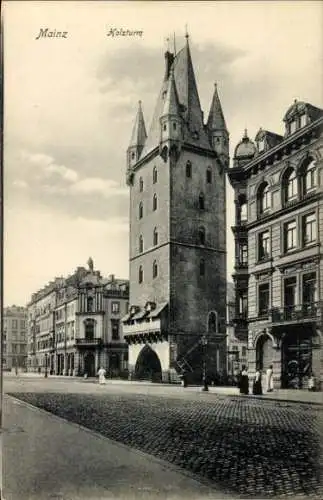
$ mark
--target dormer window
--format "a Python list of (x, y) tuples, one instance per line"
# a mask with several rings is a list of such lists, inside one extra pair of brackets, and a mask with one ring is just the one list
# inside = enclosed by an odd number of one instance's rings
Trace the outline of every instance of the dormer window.
[(297, 124), (296, 120), (293, 120), (290, 124), (290, 132), (292, 135), (295, 131), (296, 133), (297, 128)]
[(263, 152), (265, 149), (265, 142), (263, 138), (262, 141), (261, 139), (258, 143), (258, 150), (259, 152)]
[(308, 115), (304, 114), (300, 116), (300, 125), (301, 127), (305, 127), (307, 123), (307, 116)]

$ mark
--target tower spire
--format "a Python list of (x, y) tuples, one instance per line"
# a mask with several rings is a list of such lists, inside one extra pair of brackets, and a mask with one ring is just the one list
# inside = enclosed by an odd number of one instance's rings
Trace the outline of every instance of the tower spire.
[(217, 82), (214, 82), (214, 91), (211, 105), (207, 123), (207, 127), (211, 130), (218, 129), (228, 130), (227, 129), (223, 113), (221, 104), (218, 93)]
[(138, 102), (138, 109), (133, 129), (130, 142), (129, 147), (143, 147), (147, 136), (143, 113), (142, 108), (142, 102), (140, 99)]

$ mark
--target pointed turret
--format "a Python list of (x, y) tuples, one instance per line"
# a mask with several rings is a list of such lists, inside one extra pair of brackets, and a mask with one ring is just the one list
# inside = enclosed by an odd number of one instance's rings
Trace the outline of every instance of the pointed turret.
[(221, 104), (218, 93), (217, 85), (215, 82), (215, 87), (211, 105), (207, 123), (207, 128), (209, 136), (210, 143), (212, 147), (225, 162), (225, 164), (228, 164), (229, 154), (229, 135), (223, 113)]
[(145, 143), (147, 135), (146, 130), (143, 113), (141, 105), (141, 101), (139, 101), (138, 109), (133, 129), (129, 146), (127, 152), (127, 157), (128, 168), (131, 168), (139, 159)]
[(178, 154), (181, 148), (182, 132), (182, 120), (179, 100), (175, 82), (173, 65), (170, 69), (169, 79), (164, 100), (164, 104), (160, 120), (161, 133), (160, 136), (160, 152), (165, 159), (168, 152), (175, 149)]

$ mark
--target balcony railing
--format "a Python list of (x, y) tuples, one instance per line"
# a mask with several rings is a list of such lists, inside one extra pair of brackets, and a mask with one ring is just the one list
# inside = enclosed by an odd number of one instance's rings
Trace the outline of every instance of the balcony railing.
[(317, 319), (322, 312), (322, 305), (319, 301), (314, 303), (310, 303), (298, 305), (293, 305), (287, 306), (283, 308), (276, 308), (271, 310), (272, 321), (273, 323), (284, 322), (290, 322), (304, 320), (309, 319)]
[(75, 339), (75, 344), (78, 346), (82, 347), (94, 346), (98, 346), (102, 344), (102, 339), (100, 338), (79, 338)]

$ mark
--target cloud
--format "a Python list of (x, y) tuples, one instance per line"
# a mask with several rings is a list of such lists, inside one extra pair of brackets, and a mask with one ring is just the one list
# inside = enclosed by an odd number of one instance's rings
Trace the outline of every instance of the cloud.
[(128, 189), (119, 187), (118, 183), (111, 180), (107, 180), (99, 178), (86, 178), (81, 180), (80, 180), (71, 186), (69, 190), (72, 194), (100, 194), (107, 197), (118, 195), (129, 195)]
[(22, 150), (21, 155), (22, 161), (23, 161), (31, 166), (34, 166), (37, 170), (37, 175), (43, 175), (49, 177), (53, 175), (56, 175), (62, 179), (69, 182), (76, 182), (78, 178), (78, 173), (74, 170), (66, 167), (66, 166), (57, 164), (54, 159), (50, 156), (45, 154), (39, 153), (33, 154)]

